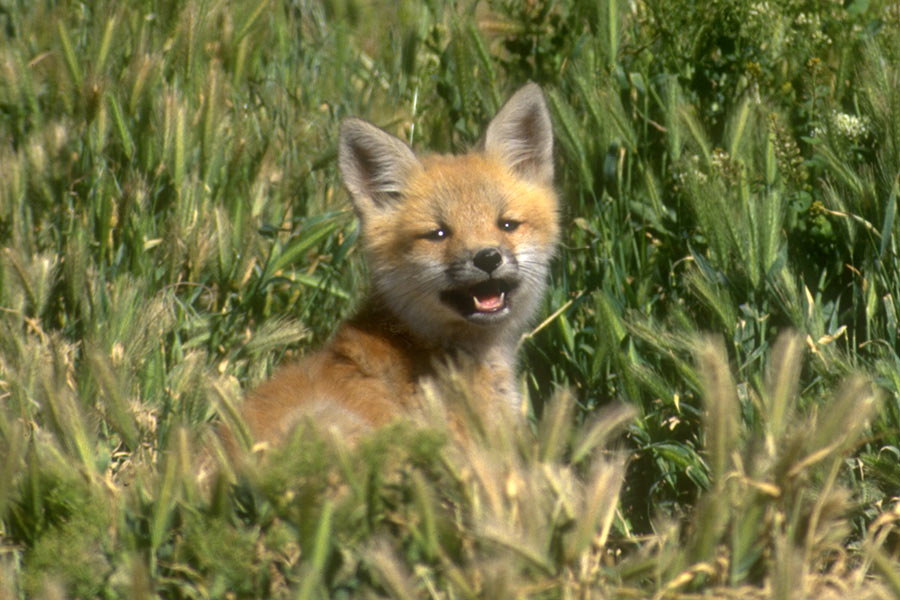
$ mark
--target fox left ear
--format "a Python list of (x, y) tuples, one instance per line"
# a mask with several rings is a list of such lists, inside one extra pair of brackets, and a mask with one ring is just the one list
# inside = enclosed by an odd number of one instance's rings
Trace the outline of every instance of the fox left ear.
[(392, 208), (399, 203), (409, 175), (422, 166), (411, 149), (404, 142), (373, 125), (360, 119), (348, 118), (341, 123), (339, 136), (338, 153), (339, 167), (357, 213), (361, 218), (375, 211)]
[(486, 153), (496, 155), (517, 174), (527, 180), (550, 186), (553, 180), (552, 135), (552, 126), (542, 91), (537, 84), (528, 83), (517, 91), (504, 105), (491, 121), (485, 132), (483, 146)]

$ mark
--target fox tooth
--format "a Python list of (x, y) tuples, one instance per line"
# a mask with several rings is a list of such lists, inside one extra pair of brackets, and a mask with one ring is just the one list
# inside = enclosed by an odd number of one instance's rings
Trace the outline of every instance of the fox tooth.
[(482, 302), (477, 296), (473, 296), (473, 299), (476, 310), (480, 312), (493, 312), (502, 309), (505, 305), (505, 292), (501, 292), (498, 299), (495, 295), (490, 297), (491, 301), (487, 302)]

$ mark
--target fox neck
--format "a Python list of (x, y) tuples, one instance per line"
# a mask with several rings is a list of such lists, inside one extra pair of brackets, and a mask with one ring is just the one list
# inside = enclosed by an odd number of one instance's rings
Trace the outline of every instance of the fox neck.
[(474, 328), (472, 324), (467, 324), (470, 329), (459, 331), (454, 335), (437, 329), (432, 330), (420, 328), (418, 323), (410, 324), (400, 318), (375, 297), (370, 297), (357, 314), (346, 326), (386, 341), (397, 353), (398, 364), (404, 364), (408, 374), (419, 383), (430, 380), (439, 379), (442, 367), (451, 366), (457, 368), (466, 379), (473, 382), (482, 382), (489, 386), (489, 397), (499, 402), (498, 406), (517, 411), (521, 409), (521, 398), (515, 382), (517, 335), (512, 334), (509, 327), (497, 328)]

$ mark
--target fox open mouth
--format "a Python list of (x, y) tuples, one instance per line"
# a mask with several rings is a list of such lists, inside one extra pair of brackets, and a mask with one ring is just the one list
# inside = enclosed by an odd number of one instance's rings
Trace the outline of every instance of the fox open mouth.
[(492, 279), (468, 287), (445, 291), (441, 293), (441, 300), (446, 304), (452, 307), (465, 317), (495, 315), (503, 313), (507, 307), (508, 295), (516, 288), (515, 284), (504, 280)]

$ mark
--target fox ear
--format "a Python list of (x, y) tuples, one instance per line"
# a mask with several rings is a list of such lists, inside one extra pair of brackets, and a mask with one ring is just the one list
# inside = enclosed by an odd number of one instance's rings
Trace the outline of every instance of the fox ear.
[(411, 149), (404, 142), (373, 125), (360, 119), (350, 118), (342, 121), (339, 134), (338, 157), (339, 167), (358, 214), (362, 216), (371, 211), (392, 206), (397, 203), (410, 173), (421, 166)]
[(483, 145), (485, 151), (498, 157), (504, 162), (518, 175), (528, 180), (545, 185), (551, 185), (553, 180), (552, 135), (552, 126), (544, 98), (539, 86), (533, 83), (528, 83), (517, 91), (505, 104), (489, 124), (485, 133)]

